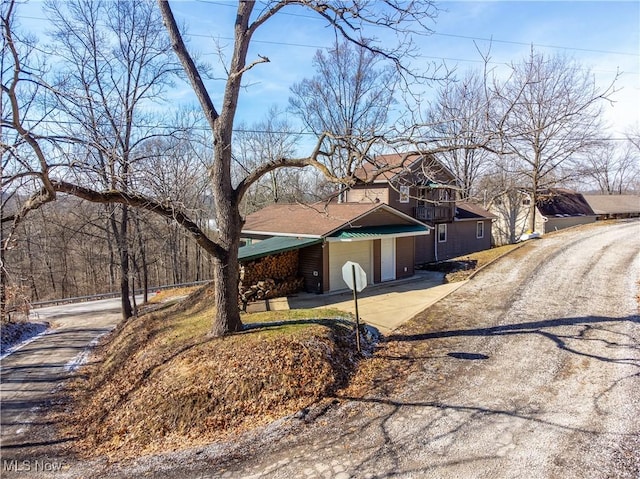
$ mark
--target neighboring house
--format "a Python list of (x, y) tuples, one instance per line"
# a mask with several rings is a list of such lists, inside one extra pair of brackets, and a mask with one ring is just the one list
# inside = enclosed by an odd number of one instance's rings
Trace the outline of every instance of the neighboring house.
[(640, 217), (640, 196), (634, 195), (586, 195), (585, 193), (584, 197), (599, 220), (605, 219), (624, 218)]
[(274, 204), (247, 216), (242, 235), (247, 245), (239, 249), (239, 258), (241, 262), (297, 249), (298, 275), (304, 279), (303, 290), (318, 293), (343, 289), (347, 287), (342, 278), (342, 266), (347, 260), (359, 263), (367, 274), (367, 279), (370, 284), (412, 276), (414, 272), (416, 239), (430, 235), (430, 228), (416, 219), (381, 202), (353, 203), (340, 203), (333, 202), (310, 205), (292, 204)]
[[(539, 193), (536, 205), (536, 218), (534, 231), (543, 234), (582, 224), (595, 223), (596, 215), (587, 202), (583, 195), (572, 190), (555, 188), (547, 190)], [(521, 235), (529, 231), (530, 197), (525, 191), (513, 191), (494, 199), (489, 209), (498, 217), (494, 226), (494, 243), (498, 245), (516, 242)]]
[(456, 202), (456, 178), (446, 167), (432, 157), (415, 154), (394, 154), (378, 156), (374, 163), (367, 163), (356, 173), (357, 183), (343, 193), (343, 197), (347, 202), (372, 203), (385, 203), (434, 228), (434, 235), (415, 238), (415, 256), (416, 264), (421, 264), (444, 260), (490, 248), (492, 235), (492, 220), (496, 217), (479, 206), (468, 203)]

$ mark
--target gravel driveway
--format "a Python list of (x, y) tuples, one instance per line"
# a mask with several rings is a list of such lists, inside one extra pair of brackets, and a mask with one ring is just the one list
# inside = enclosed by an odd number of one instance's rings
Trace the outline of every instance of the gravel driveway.
[[(118, 469), (101, 463), (72, 466), (59, 477), (81, 477), (89, 472), (95, 477), (152, 477), (337, 478), (411, 477), (422, 478), (640, 478), (640, 318), (638, 314), (638, 282), (640, 278), (640, 221), (577, 228), (534, 241), (480, 272), (474, 279), (426, 311), (388, 340), (400, 352), (422, 351), (421, 355), (408, 362), (413, 372), (402, 388), (365, 399), (340, 398), (340, 403), (308, 424), (292, 417), (270, 428), (260, 438), (143, 459)], [(388, 361), (409, 361), (400, 355)]]

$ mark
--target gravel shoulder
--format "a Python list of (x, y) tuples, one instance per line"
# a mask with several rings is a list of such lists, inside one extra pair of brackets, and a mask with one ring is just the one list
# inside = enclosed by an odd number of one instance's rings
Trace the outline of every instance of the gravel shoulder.
[(392, 378), (365, 398), (345, 393), (330, 407), (316, 411), (309, 417), (291, 417), (233, 442), (158, 456), (148, 456), (122, 466), (105, 462), (73, 463), (55, 477), (152, 477), (337, 478), (359, 477), (510, 478), (640, 478), (640, 317), (638, 313), (638, 282), (640, 278), (640, 221), (571, 229), (529, 243), (478, 273), (475, 278), (392, 334), (378, 355), (389, 364), (389, 371), (406, 371), (407, 379)]

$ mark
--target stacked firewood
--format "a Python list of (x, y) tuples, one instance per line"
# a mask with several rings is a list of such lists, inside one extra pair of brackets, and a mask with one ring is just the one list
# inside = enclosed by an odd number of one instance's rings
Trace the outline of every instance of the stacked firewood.
[(239, 301), (245, 310), (247, 302), (284, 296), (297, 292), (303, 287), (303, 278), (297, 276), (298, 264), (298, 250), (287, 252), (261, 258), (241, 265), (239, 292)]

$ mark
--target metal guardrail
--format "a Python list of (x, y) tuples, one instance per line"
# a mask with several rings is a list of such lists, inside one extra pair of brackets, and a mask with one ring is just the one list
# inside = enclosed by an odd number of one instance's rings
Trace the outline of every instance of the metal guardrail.
[[(112, 292), (108, 293), (104, 293), (100, 294), (76, 297), (64, 298), (29, 303), (31, 308), (36, 308), (48, 306), (94, 301), (105, 299), (118, 298), (122, 294), (119, 292)], [(211, 280), (205, 280), (196, 282), (177, 284), (160, 286), (156, 286), (148, 288), (148, 291), (154, 291), (185, 287), (196, 286), (211, 282)], [(135, 291), (136, 295), (145, 293), (143, 289), (139, 289)]]

